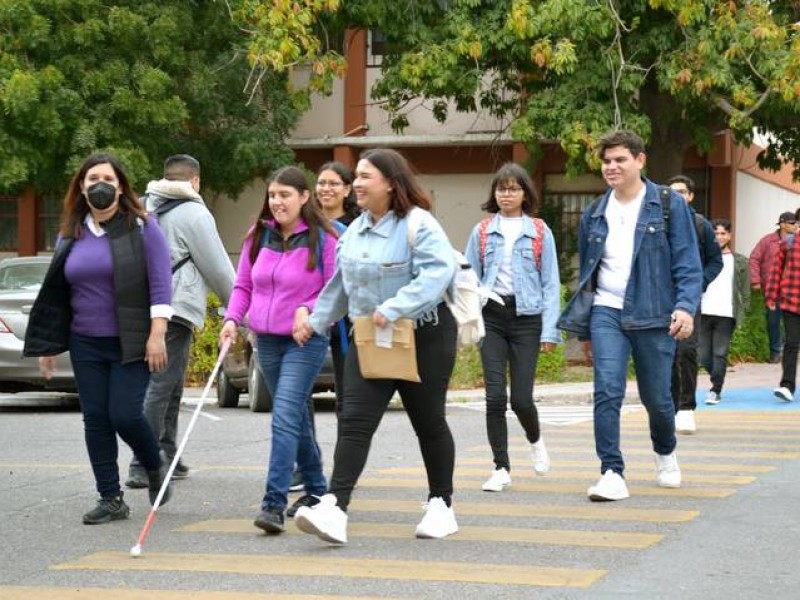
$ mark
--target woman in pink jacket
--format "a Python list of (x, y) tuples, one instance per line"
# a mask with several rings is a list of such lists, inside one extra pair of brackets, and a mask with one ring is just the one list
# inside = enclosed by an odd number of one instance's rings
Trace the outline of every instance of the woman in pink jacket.
[(259, 365), (273, 399), (271, 452), (261, 512), (253, 524), (270, 534), (284, 532), (284, 514), (295, 458), (303, 476), (306, 493), (322, 496), (326, 490), (326, 481), (308, 410), (308, 398), (325, 356), (328, 343), (327, 337), (316, 335), (301, 347), (291, 338), (295, 321), (308, 318), (325, 283), (333, 276), (335, 251), (337, 242), (335, 230), (312, 197), (305, 175), (299, 168), (291, 166), (280, 169), (272, 175), (261, 214), (244, 241), (235, 282), (220, 337), (222, 341), (235, 338), (238, 326), (248, 312), (250, 329), (256, 334)]

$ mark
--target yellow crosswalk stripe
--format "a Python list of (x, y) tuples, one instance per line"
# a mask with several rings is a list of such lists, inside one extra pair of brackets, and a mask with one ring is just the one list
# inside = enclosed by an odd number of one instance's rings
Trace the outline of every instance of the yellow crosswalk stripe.
[[(626, 549), (642, 549), (650, 547), (663, 539), (663, 535), (648, 533), (577, 530), (542, 529), (521, 527), (467, 526), (460, 525), (458, 533), (448, 537), (448, 541), (493, 542)], [(348, 524), (348, 536), (351, 540), (359, 537), (382, 538), (413, 538), (415, 524), (404, 524), (369, 522), (350, 520)], [(208, 520), (181, 527), (176, 531), (196, 533), (230, 533), (258, 535), (257, 530), (249, 519), (229, 519), (227, 520)], [(283, 535), (304, 535), (291, 524)]]
[[(675, 489), (656, 487), (655, 481), (648, 487), (628, 486), (631, 495), (700, 498), (724, 498), (734, 494), (735, 490), (727, 488), (683, 487)], [(585, 495), (588, 486), (595, 483), (596, 478), (587, 477), (586, 484), (563, 483), (547, 481), (547, 478), (541, 478), (537, 481), (526, 483), (514, 484), (515, 491), (531, 492), (570, 493)], [(367, 488), (412, 488), (427, 489), (427, 482), (422, 479), (402, 479), (398, 478), (386, 479), (368, 477), (359, 480), (359, 486)]]
[[(800, 452), (768, 451), (737, 451), (736, 456), (742, 458), (769, 459), (795, 459), (800, 458)], [(678, 447), (677, 451), (679, 460), (683, 456), (718, 458), (731, 458), (731, 450), (698, 449)], [(593, 448), (588, 446), (580, 447), (563, 446), (558, 448), (558, 452), (562, 454), (576, 454), (593, 453)], [(652, 448), (641, 448), (629, 447), (623, 443), (622, 449), (623, 455), (645, 455), (654, 456)], [(530, 457), (530, 446), (512, 445), (508, 449), (510, 453), (525, 453), (526, 456)], [(491, 453), (490, 447), (485, 445), (471, 447), (467, 451), (472, 452)]]
[[(682, 480), (687, 483), (721, 484), (726, 485), (746, 485), (758, 479), (753, 476), (731, 475), (702, 475), (682, 472)], [(552, 469), (547, 475), (548, 479), (585, 479), (592, 476), (596, 471), (596, 464), (594, 469), (580, 470), (574, 470)], [(490, 473), (490, 469), (483, 469), (457, 468), (455, 472), (456, 478), (468, 480), (475, 478), (485, 479)], [(425, 475), (425, 468), (419, 467), (380, 469), (380, 475)], [(625, 475), (626, 481), (655, 481), (654, 468), (652, 468), (646, 473), (626, 469)], [(512, 473), (514, 480), (537, 480), (537, 477), (530, 469), (515, 469)]]
[[(0, 597), (4, 600), (107, 600), (111, 597), (115, 600), (344, 600), (353, 596), (265, 593), (201, 591), (183, 591), (144, 589), (138, 589), (83, 587), (79, 588), (41, 587), (0, 586)], [(359, 600), (401, 600), (395, 597), (358, 596)]]
[[(681, 460), (680, 465), (682, 472), (691, 471), (749, 473), (767, 473), (775, 471), (776, 467), (772, 465), (758, 465), (743, 463), (739, 464), (705, 463), (685, 462)], [(592, 469), (599, 475), (599, 463), (598, 459), (590, 460), (578, 460), (557, 458), (551, 461), (552, 468), (581, 467)], [(491, 455), (490, 455), (485, 457), (469, 456), (458, 457), (456, 462), (457, 466), (472, 465), (492, 466)], [(652, 473), (655, 465), (652, 461), (625, 461), (625, 472), (640, 470)], [(524, 464), (531, 464), (529, 460)]]
[(362, 558), (342, 558), (330, 555), (322, 557), (311, 555), (297, 556), (271, 555), (160, 553), (146, 553), (137, 560), (122, 552), (100, 552), (51, 567), (55, 570), (163, 571), (178, 572), (234, 573), (248, 575), (276, 575), (306, 577), (333, 577), (385, 579), (411, 581), (429, 581), (539, 586), (588, 587), (605, 575), (606, 570), (527, 566), (521, 568), (515, 565), (452, 562), (372, 559)]

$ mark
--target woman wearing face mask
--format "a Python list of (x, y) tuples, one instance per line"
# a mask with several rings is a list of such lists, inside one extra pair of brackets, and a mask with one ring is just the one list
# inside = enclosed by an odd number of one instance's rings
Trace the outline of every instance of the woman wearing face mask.
[[(56, 354), (69, 350), (83, 415), (85, 440), (100, 499), (94, 508), (82, 516), (84, 524), (97, 524), (128, 518), (129, 508), (123, 499), (119, 480), (117, 435), (124, 440), (147, 470), (151, 504), (155, 500), (169, 466), (160, 457), (159, 444), (143, 413), (143, 403), (151, 372), (160, 370), (166, 365), (165, 330), (172, 313), (170, 260), (167, 242), (155, 220), (148, 218), (117, 159), (107, 154), (95, 154), (86, 159), (70, 183), (65, 199), (56, 251), (30, 315), (24, 350), (25, 356), (39, 356), (40, 368), (47, 379), (54, 373)], [(172, 491), (169, 485), (161, 503), (168, 501)]]
[(323, 495), (326, 483), (310, 417), (307, 401), (325, 356), (328, 338), (318, 334), (301, 347), (291, 337), (296, 324), (312, 310), (320, 292), (333, 273), (337, 236), (333, 227), (312, 197), (305, 175), (299, 168), (291, 166), (277, 170), (269, 180), (267, 196), (258, 219), (245, 238), (240, 256), (237, 274), (220, 337), (221, 342), (236, 338), (238, 325), (248, 312), (250, 329), (257, 335), (259, 364), (273, 399), (272, 422), (272, 440), (265, 492), (255, 526), (273, 534), (284, 532), (284, 515), (295, 459), (303, 476), (305, 489), (310, 494)]

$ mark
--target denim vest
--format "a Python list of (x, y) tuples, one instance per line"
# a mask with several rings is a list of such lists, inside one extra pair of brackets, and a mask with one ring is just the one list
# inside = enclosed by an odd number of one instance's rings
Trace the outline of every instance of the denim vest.
[[(636, 224), (632, 266), (625, 293), (621, 319), (623, 329), (666, 328), (670, 326), (672, 311), (680, 309), (694, 316), (701, 298), (703, 274), (693, 218), (687, 204), (674, 192), (671, 200), (670, 221), (667, 229), (664, 221), (658, 186), (649, 180), (644, 180), (646, 191)], [(593, 290), (599, 265), (603, 255), (608, 231), (605, 213), (610, 195), (609, 189), (598, 203), (593, 204), (585, 211), (580, 223), (579, 240), (580, 272), (578, 289), (562, 315), (562, 321), (571, 324), (570, 330), (586, 336), (589, 332), (589, 314), (579, 309), (586, 306), (581, 294)]]

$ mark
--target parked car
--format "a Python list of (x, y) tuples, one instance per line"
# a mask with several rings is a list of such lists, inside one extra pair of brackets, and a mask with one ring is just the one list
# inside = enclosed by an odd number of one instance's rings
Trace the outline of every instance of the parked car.
[[(255, 335), (245, 327), (240, 327), (236, 342), (231, 348), (223, 361), (217, 380), (217, 390), (218, 406), (225, 408), (234, 408), (238, 406), (240, 393), (247, 393), (250, 401), (249, 406), (252, 412), (270, 412), (272, 408), (272, 400), (259, 365)], [(315, 393), (335, 390), (332, 356), (329, 347), (322, 367), (313, 387)]]
[(41, 286), (52, 257), (17, 257), (0, 260), (0, 393), (45, 390), (49, 391), (76, 392), (76, 387), (68, 353), (58, 355), (56, 372), (50, 380), (45, 380), (39, 369), (37, 358), (27, 358), (22, 356), (23, 345), (31, 308)]

